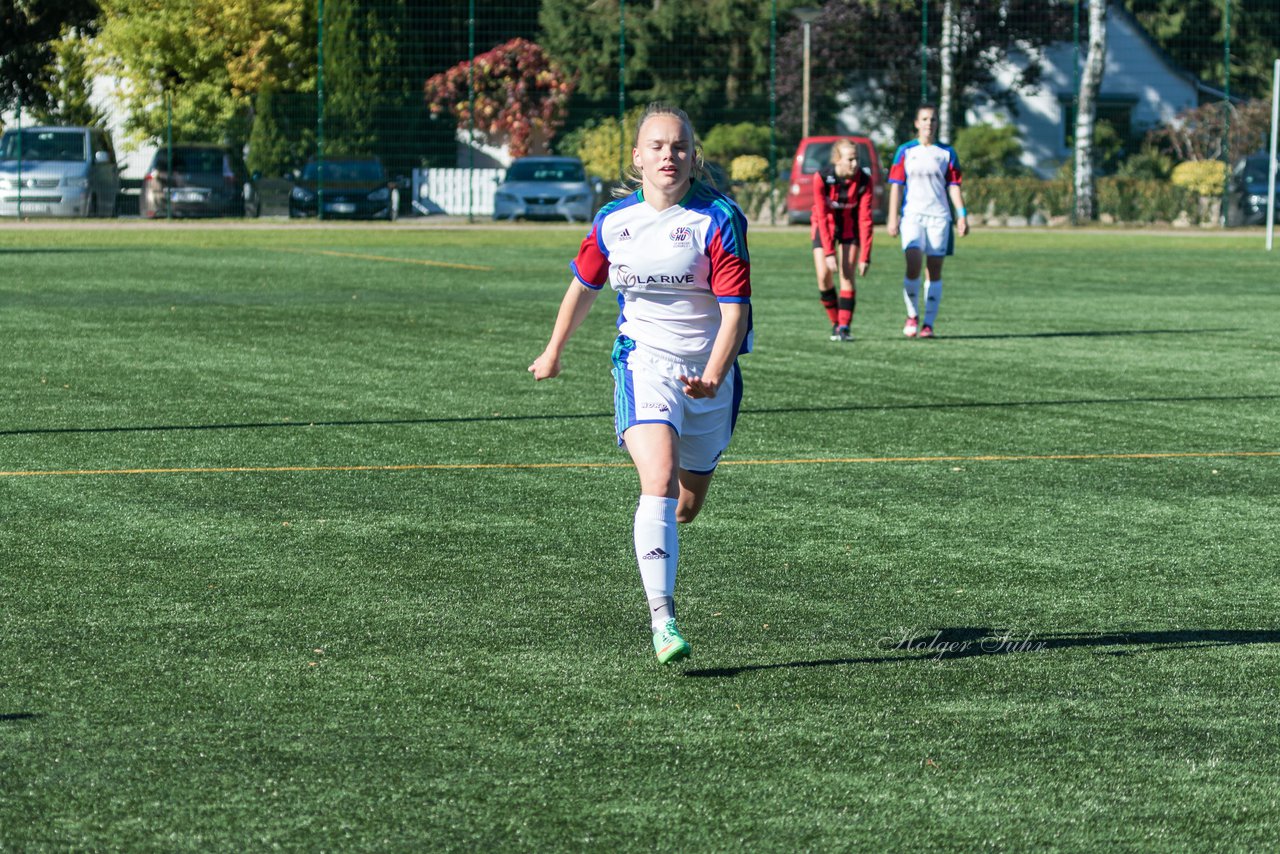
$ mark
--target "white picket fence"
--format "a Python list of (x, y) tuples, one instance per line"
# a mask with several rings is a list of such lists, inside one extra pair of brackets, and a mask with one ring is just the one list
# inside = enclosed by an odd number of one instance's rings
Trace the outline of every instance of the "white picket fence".
[(414, 169), (412, 175), (414, 208), (419, 214), (478, 215), (487, 216), (493, 214), (495, 190), (505, 171), (501, 169), (432, 168), (428, 169)]

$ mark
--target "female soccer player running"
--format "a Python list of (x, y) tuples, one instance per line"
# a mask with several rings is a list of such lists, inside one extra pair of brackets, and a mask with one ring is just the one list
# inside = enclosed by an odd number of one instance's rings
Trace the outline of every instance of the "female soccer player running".
[[(937, 107), (925, 104), (918, 108), (914, 124), (919, 137), (898, 147), (889, 173), (890, 191), (887, 230), (891, 236), (901, 235), (905, 256), (904, 297), (907, 308), (907, 318), (903, 332), (908, 337), (932, 338), (943, 289), (942, 268), (946, 256), (953, 254), (952, 215), (948, 200), (956, 206), (956, 229), (962, 238), (968, 233), (969, 227), (961, 189), (961, 173), (958, 158), (953, 149), (936, 141)], [(928, 282), (922, 324), (919, 310), (922, 258), (926, 259)]]
[[(811, 234), (814, 260), (820, 299), (832, 324), (831, 341), (852, 341), (850, 325), (856, 307), (855, 262), (857, 274), (866, 277), (870, 263), (873, 225), (872, 212), (873, 199), (872, 178), (859, 167), (857, 144), (847, 138), (833, 143), (830, 163), (815, 173), (812, 180), (813, 199)], [(840, 288), (838, 298), (832, 278), (838, 271)]]
[(640, 188), (600, 210), (572, 265), (574, 276), (563, 299), (547, 347), (528, 369), (537, 381), (558, 376), (562, 351), (607, 281), (617, 293), (621, 311), (613, 354), (616, 433), (638, 471), (641, 492), (634, 520), (634, 543), (642, 582), (649, 602), (655, 654), (662, 664), (688, 657), (691, 648), (677, 628), (673, 601), (678, 555), (677, 523), (692, 522), (702, 507), (718, 460), (730, 441), (743, 391), (736, 356), (750, 350), (750, 274), (745, 217), (732, 200), (698, 180), (694, 130), (685, 112), (672, 107), (652, 103), (641, 116), (633, 149), (633, 180)]

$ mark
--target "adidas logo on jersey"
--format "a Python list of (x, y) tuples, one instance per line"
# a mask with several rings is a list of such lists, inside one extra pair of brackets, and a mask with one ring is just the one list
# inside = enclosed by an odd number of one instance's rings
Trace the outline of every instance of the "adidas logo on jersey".
[(620, 235), (618, 239), (621, 241), (630, 240), (631, 236), (628, 229), (624, 228)]
[(641, 558), (644, 560), (657, 560), (666, 559), (670, 556), (663, 549), (659, 547), (646, 554)]

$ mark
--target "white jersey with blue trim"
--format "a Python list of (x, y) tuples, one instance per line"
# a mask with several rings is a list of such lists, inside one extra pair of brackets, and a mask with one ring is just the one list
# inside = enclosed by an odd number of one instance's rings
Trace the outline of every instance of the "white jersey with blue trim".
[[(609, 204), (598, 213), (572, 267), (576, 278), (587, 288), (600, 289), (607, 280), (619, 296), (619, 332), (640, 345), (692, 363), (706, 362), (721, 324), (720, 302), (750, 303), (750, 272), (746, 238), (747, 221), (733, 200), (697, 180), (679, 203), (660, 212), (645, 202), (640, 191)], [(741, 351), (750, 351), (750, 332)]]
[(948, 186), (961, 184), (961, 171), (958, 157), (952, 147), (939, 143), (923, 146), (917, 139), (899, 146), (889, 172), (889, 182), (905, 186), (901, 212), (904, 216), (913, 214), (951, 219), (951, 211), (948, 195)]

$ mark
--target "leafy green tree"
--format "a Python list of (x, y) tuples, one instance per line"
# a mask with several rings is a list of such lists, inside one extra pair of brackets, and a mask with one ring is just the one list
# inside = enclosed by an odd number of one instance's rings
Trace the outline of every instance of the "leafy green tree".
[(723, 124), (712, 127), (704, 136), (702, 141), (704, 156), (709, 160), (726, 164), (743, 155), (768, 156), (771, 135), (769, 127), (748, 122), (732, 124)]
[(105, 115), (90, 102), (93, 76), (90, 67), (90, 52), (85, 36), (73, 28), (65, 27), (61, 37), (49, 44), (55, 60), (43, 85), (48, 99), (34, 109), (34, 115), (40, 123), (97, 126), (105, 125)]
[[(756, 116), (768, 114), (770, 4), (746, 0), (708, 0), (698, 3), (651, 0), (626, 4), (626, 98), (628, 106), (661, 99), (678, 105), (690, 113), (696, 125), (707, 126), (744, 116)], [(609, 109), (616, 115), (619, 67), (619, 0), (544, 0), (538, 17), (542, 30), (538, 42), (576, 78), (580, 96), (590, 103), (589, 112)], [(780, 3), (784, 9), (800, 1)]]
[(1023, 149), (1014, 126), (995, 127), (988, 125), (974, 125), (959, 129), (955, 135), (954, 146), (965, 174), (977, 177), (1013, 177), (1025, 175), (1028, 170), (1019, 161)]
[(0, 111), (8, 111), (20, 105), (33, 109), (48, 109), (51, 105), (51, 96), (47, 87), (57, 66), (55, 46), (64, 30), (69, 28), (85, 33), (92, 32), (98, 13), (98, 4), (93, 0), (0, 0)]
[[(1124, 5), (1143, 25), (1161, 47), (1178, 63), (1211, 85), (1222, 87), (1225, 81), (1223, 62), (1224, 44), (1224, 0), (1124, 0)], [(1280, 4), (1274, 0), (1231, 0), (1231, 94), (1260, 99), (1269, 95), (1274, 59), (1280, 55)]]
[[(818, 19), (811, 27), (811, 133), (833, 133), (834, 116), (843, 108), (850, 93), (863, 116), (872, 126), (885, 123), (896, 127), (896, 139), (912, 138), (915, 108), (922, 99), (921, 33), (923, 4), (916, 0), (827, 0)], [(1009, 86), (996, 81), (995, 72), (1012, 50), (1033, 54), (1070, 32), (1070, 0), (968, 0), (955, 6), (957, 40), (953, 68), (958, 115), (963, 115), (966, 105), (982, 101), (1010, 105), (1014, 91), (1039, 85), (1040, 64), (1029, 61)], [(803, 51), (801, 29), (793, 24), (779, 38), (778, 83), (779, 123), (785, 133), (798, 134), (801, 116)], [(935, 35), (929, 53), (929, 97), (936, 97), (938, 61)], [(929, 3), (928, 32), (941, 33), (942, 3)]]
[(316, 113), (316, 93), (281, 92), (269, 85), (259, 92), (255, 100), (253, 125), (248, 143), (247, 165), (251, 169), (273, 177), (278, 176), (306, 160), (315, 151)]
[(211, 140), (242, 144), (251, 132), (253, 97), (267, 84), (288, 90), (314, 90), (315, 48), (315, 21), (308, 0), (102, 0), (102, 26), (96, 45), (101, 66), (120, 80), (127, 113), (126, 128), (144, 139), (164, 139), (168, 120), (167, 99), (172, 105), (174, 139)]

